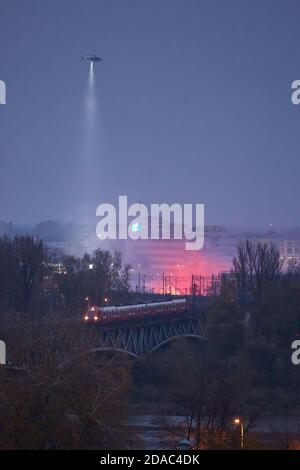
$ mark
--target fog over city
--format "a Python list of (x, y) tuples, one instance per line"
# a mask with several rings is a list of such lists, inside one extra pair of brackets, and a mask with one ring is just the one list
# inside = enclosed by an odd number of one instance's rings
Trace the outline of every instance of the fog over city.
[[(298, 143), (299, 109), (291, 104), (291, 83), (299, 76), (298, 55), (299, 32), (298, 15), (300, 5), (296, 2), (226, 2), (173, 1), (131, 2), (69, 0), (49, 3), (34, 1), (2, 0), (0, 20), (1, 79), (7, 84), (7, 104), (0, 108), (0, 149), (1, 159), (0, 192), (0, 220), (20, 224), (32, 224), (51, 219), (67, 222), (95, 221), (96, 205), (106, 202), (115, 203), (120, 194), (126, 194), (131, 202), (205, 203), (206, 224), (237, 225), (298, 225), (299, 207), (294, 202), (299, 196), (298, 176), (299, 172)], [(89, 53), (99, 54), (104, 60), (94, 65), (93, 118), (87, 112), (89, 65), (79, 59)]]

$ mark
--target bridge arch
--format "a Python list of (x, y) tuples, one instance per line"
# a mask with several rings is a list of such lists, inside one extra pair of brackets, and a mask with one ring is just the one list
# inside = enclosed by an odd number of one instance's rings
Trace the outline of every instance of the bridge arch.
[(141, 360), (147, 357), (164, 345), (177, 339), (183, 338), (185, 337), (190, 338), (194, 338), (205, 342), (209, 341), (204, 336), (195, 334), (183, 334), (179, 335), (173, 336), (162, 341), (150, 349), (143, 355), (139, 355), (132, 351), (126, 349), (109, 346), (104, 346), (91, 349), (86, 353), (91, 354), (99, 352), (107, 352), (105, 351), (117, 352), (128, 355), (136, 359), (140, 359)]
[(92, 349), (87, 352), (89, 354), (91, 354), (99, 352), (104, 352), (108, 351), (117, 352), (128, 355), (135, 358), (136, 359), (142, 359), (142, 356), (140, 356), (133, 352), (125, 349), (120, 348), (116, 348), (112, 346), (111, 347), (107, 347), (103, 346), (105, 347), (99, 347)]
[(145, 357), (149, 356), (151, 354), (160, 348), (164, 345), (177, 339), (184, 338), (193, 338), (206, 342), (208, 342), (207, 338), (206, 338), (203, 336), (195, 334), (183, 334), (181, 335), (177, 335), (166, 339), (160, 343), (156, 345), (151, 349), (149, 351)]
[(202, 321), (202, 318), (192, 317), (190, 318), (182, 317), (168, 321), (164, 318), (152, 323), (135, 326), (133, 325), (129, 327), (103, 328), (99, 329), (99, 344), (89, 351), (91, 352), (110, 351), (121, 352), (137, 359), (141, 359), (146, 357), (159, 348), (168, 343), (181, 337), (194, 338), (203, 341), (207, 341)]

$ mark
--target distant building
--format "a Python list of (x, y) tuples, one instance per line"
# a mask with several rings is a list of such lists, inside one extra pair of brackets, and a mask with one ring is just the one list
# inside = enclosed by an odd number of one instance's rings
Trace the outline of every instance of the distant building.
[[(232, 261), (235, 255), (238, 244), (248, 239), (254, 243), (272, 243), (278, 248), (283, 265), (285, 271), (292, 262), (300, 265), (300, 229), (296, 228), (273, 230), (275, 229), (255, 230), (235, 229), (217, 225), (206, 226), (204, 248), (198, 251), (186, 251), (185, 246), (185, 240), (174, 239), (174, 226), (171, 225), (171, 240), (159, 240), (146, 239), (128, 240), (109, 240), (101, 241), (96, 238), (95, 227), (82, 226), (72, 232), (72, 237), (67, 241), (48, 241), (48, 246), (57, 251), (72, 254), (76, 256), (82, 256), (84, 252), (91, 252), (98, 248), (121, 252), (123, 262), (131, 265), (131, 285), (133, 290), (140, 292), (150, 291), (162, 293), (173, 293), (184, 294), (191, 293), (193, 289), (193, 276), (206, 278), (230, 271), (232, 267)], [(140, 224), (133, 225), (135, 231), (139, 231), (141, 227), (135, 226)]]

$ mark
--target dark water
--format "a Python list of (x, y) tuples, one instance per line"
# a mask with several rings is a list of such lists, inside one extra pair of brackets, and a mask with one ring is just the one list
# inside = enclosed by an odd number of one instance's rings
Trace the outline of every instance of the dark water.
[[(158, 450), (170, 450), (178, 448), (180, 440), (185, 438), (186, 421), (185, 417), (179, 416), (140, 415), (139, 415), (129, 417), (128, 424), (134, 431), (138, 439), (137, 449)], [(266, 417), (257, 422), (255, 426), (250, 431), (256, 433), (266, 436), (273, 434), (295, 436), (298, 440), (300, 436), (300, 417), (294, 416), (292, 417)]]

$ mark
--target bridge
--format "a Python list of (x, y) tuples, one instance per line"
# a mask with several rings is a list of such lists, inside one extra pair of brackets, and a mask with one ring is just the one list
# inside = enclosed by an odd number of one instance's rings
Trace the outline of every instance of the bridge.
[(203, 313), (190, 311), (184, 314), (169, 316), (163, 315), (149, 319), (130, 321), (124, 321), (117, 324), (97, 325), (93, 325), (97, 330), (99, 345), (90, 351), (92, 353), (100, 351), (116, 351), (128, 354), (136, 358), (141, 359), (145, 357), (163, 345), (177, 338), (184, 337), (191, 337), (206, 341), (206, 337), (203, 317)]

